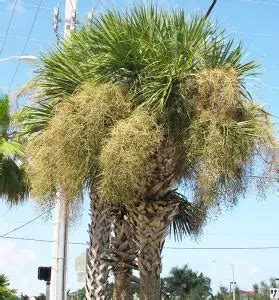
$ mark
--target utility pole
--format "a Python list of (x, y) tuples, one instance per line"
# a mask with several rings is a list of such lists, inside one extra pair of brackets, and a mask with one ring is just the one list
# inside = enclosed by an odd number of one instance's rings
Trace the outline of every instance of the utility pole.
[[(52, 269), (51, 278), (50, 299), (53, 300), (65, 300), (67, 295), (67, 273), (68, 251), (69, 212), (69, 208), (67, 203), (67, 199), (64, 199), (63, 192), (57, 193), (57, 198), (55, 215), (54, 228), (54, 239), (53, 248)], [(67, 38), (69, 35), (71, 30), (75, 29), (76, 22), (77, 0), (66, 0), (65, 7), (64, 34), (64, 38)], [(59, 9), (54, 11), (54, 30), (56, 29), (58, 33)]]
[(232, 277), (233, 281), (233, 300), (237, 299), (236, 298), (235, 295), (236, 297), (235, 292), (235, 283), (234, 268), (234, 264), (232, 264), (232, 275), (233, 279)]

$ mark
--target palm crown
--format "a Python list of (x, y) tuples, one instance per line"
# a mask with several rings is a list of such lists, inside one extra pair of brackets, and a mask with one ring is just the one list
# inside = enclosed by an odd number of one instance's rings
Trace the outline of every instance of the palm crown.
[[(146, 175), (139, 172), (138, 177), (127, 174), (128, 170), (139, 170), (147, 162), (149, 153), (160, 145), (165, 145), (172, 154), (174, 179), (177, 183), (185, 179), (194, 189), (196, 197), (201, 198), (216, 199), (228, 197), (232, 200), (245, 191), (247, 185), (249, 169), (253, 164), (255, 156), (264, 155), (270, 163), (275, 145), (268, 114), (250, 99), (250, 95), (246, 87), (246, 76), (257, 74), (255, 61), (243, 63), (243, 47), (224, 37), (225, 33), (221, 31), (202, 16), (186, 18), (183, 12), (163, 12), (154, 7), (148, 8), (142, 7), (124, 15), (111, 11), (102, 16), (91, 26), (85, 26), (80, 32), (76, 32), (58, 48), (42, 57), (42, 66), (39, 71), (38, 78), (43, 95), (49, 105), (53, 107), (63, 99), (70, 103), (79, 98), (83, 86), (93, 85), (97, 89), (105, 84), (119, 85), (128, 96), (130, 103), (131, 119), (123, 122), (129, 122), (134, 126), (144, 111), (151, 120), (149, 124), (149, 143), (143, 133), (142, 140), (134, 144), (127, 139), (136, 128), (126, 128), (126, 143), (136, 147), (130, 151), (142, 149), (145, 156), (138, 160), (139, 165), (127, 166), (115, 165), (116, 170), (112, 169), (113, 165), (106, 165), (105, 150), (111, 146), (103, 147), (104, 151), (101, 155), (102, 175), (108, 170), (108, 176), (115, 174), (122, 168), (126, 173), (115, 183), (120, 191), (125, 191), (125, 187), (136, 185)], [(127, 201), (127, 194), (107, 194), (104, 187), (104, 194), (109, 199), (117, 199)], [(110, 125), (116, 124), (109, 142), (116, 138), (117, 126), (122, 126), (116, 117)], [(97, 153), (87, 152), (87, 162), (92, 163), (92, 156), (101, 154), (99, 145)], [(95, 143), (100, 144), (93, 135), (93, 131), (88, 132), (82, 137), (91, 138)], [(106, 153), (120, 160), (124, 162), (119, 153)], [(73, 115), (81, 108), (69, 105), (73, 111), (67, 113)], [(84, 177), (91, 168), (82, 163)], [(71, 132), (71, 121), (64, 130)], [(111, 114), (108, 110), (103, 116), (107, 118)], [(126, 178), (134, 178), (134, 182), (123, 180)], [(114, 145), (117, 151), (122, 144)], [(129, 153), (125, 152), (123, 157), (129, 157)], [(64, 135), (66, 131), (59, 130)], [(135, 136), (140, 132), (134, 131)], [(116, 179), (111, 177), (110, 182)]]

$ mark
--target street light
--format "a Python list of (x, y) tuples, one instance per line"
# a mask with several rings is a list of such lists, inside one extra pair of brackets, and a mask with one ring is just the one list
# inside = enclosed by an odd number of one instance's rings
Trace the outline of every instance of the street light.
[(0, 62), (2, 62), (7, 61), (12, 59), (16, 59), (20, 62), (21, 62), (32, 65), (37, 65), (39, 62), (39, 58), (35, 56), (29, 55), (25, 55), (23, 56), (13, 56), (1, 59), (0, 58)]
[[(237, 299), (236, 298), (236, 293), (235, 295), (236, 289), (235, 275), (234, 268), (234, 264), (230, 264), (230, 265), (232, 269), (232, 282), (230, 282), (230, 293), (231, 291), (231, 285), (233, 286), (232, 291), (233, 300)], [(216, 260), (212, 260), (213, 263), (216, 263)]]

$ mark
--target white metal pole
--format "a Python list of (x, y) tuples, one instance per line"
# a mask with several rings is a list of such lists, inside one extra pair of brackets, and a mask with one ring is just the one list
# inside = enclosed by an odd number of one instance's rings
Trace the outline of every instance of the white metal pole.
[[(54, 226), (54, 235), (53, 252), (52, 267), (51, 280), (50, 299), (52, 300), (65, 300), (67, 295), (67, 268), (68, 246), (68, 225), (69, 215), (68, 206), (62, 194), (58, 192), (57, 199), (56, 208)], [(74, 29), (75, 24), (75, 20), (77, 5), (77, 0), (66, 0), (65, 7), (65, 17), (64, 38), (68, 38), (71, 29)]]
[(65, 19), (64, 34), (64, 38), (67, 38), (69, 35), (71, 30), (74, 29), (76, 24), (75, 23), (77, 8), (77, 0), (66, 0), (65, 9)]
[(48, 280), (46, 283), (46, 300), (50, 300), (50, 283)]
[(233, 300), (237, 299), (236, 298), (235, 291), (235, 283), (234, 268), (234, 264), (232, 264), (232, 271), (233, 285)]
[(54, 234), (53, 255), (52, 266), (51, 279), (51, 283), (50, 300), (66, 300), (66, 290), (67, 258), (68, 236), (68, 213), (67, 204), (64, 200), (61, 194), (59, 192), (57, 199), (55, 215), (54, 228)]

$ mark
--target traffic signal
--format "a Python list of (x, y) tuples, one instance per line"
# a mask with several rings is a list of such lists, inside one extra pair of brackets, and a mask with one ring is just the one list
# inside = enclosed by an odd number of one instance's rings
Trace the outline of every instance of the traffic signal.
[(50, 281), (51, 279), (51, 267), (39, 267), (38, 270), (38, 278), (39, 280)]

